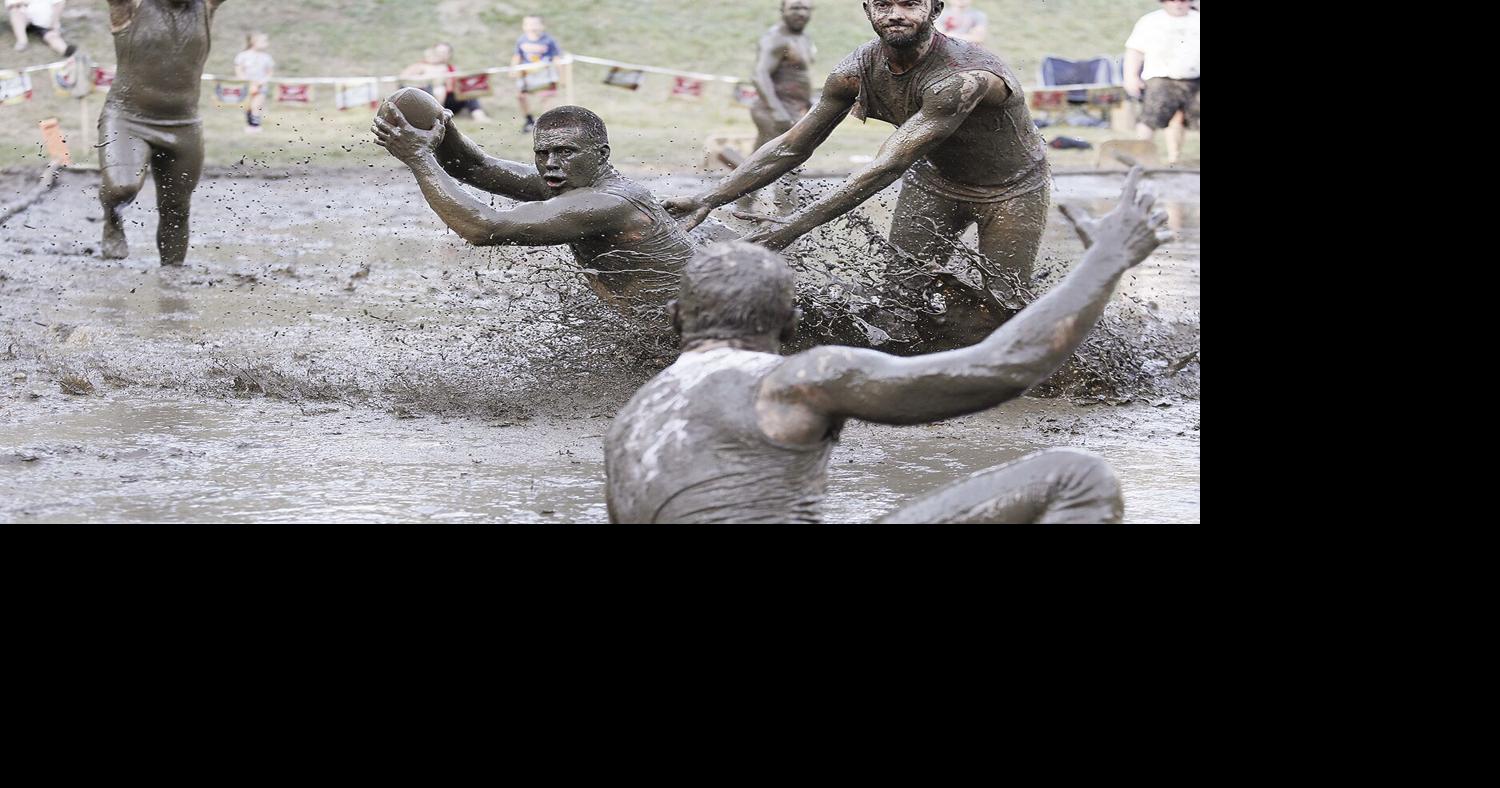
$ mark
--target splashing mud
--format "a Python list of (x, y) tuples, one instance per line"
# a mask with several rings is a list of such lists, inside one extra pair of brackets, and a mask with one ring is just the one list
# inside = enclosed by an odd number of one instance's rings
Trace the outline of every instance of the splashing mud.
[[(51, 191), (35, 195), (36, 171), (0, 173), (0, 208), (34, 198), (0, 223), (0, 385), (8, 386), (0, 404), (0, 487), (26, 474), (42, 487), (2, 496), (45, 519), (61, 517), (45, 503), (69, 499), (68, 472), (95, 479), (94, 468), (65, 465), (69, 445), (90, 446), (88, 435), (62, 441), (70, 414), (115, 413), (121, 422), (144, 399), (167, 411), (215, 412), (239, 425), (224, 432), (236, 442), (268, 446), (266, 457), (299, 444), (300, 428), (320, 408), (336, 408), (362, 425), (349, 434), (393, 443), (422, 415), (519, 425), (499, 438), (525, 433), (524, 443), (570, 451), (560, 436), (530, 427), (538, 419), (557, 419), (595, 435), (634, 389), (675, 357), (675, 344), (660, 320), (629, 320), (597, 301), (565, 249), (473, 248), (441, 226), (404, 170), (377, 168), (290, 173), (246, 167), (209, 173), (194, 199), (193, 250), (183, 268), (162, 268), (156, 259), (154, 195), (149, 184), (126, 218), (133, 256), (121, 262), (101, 259), (97, 173), (63, 171)], [(1181, 238), (1126, 276), (1103, 321), (1073, 363), (1033, 393), (1065, 397), (1053, 406), (1030, 400), (1019, 408), (1040, 410), (1015, 446), (1084, 445), (1091, 435), (1119, 435), (1118, 446), (1147, 458), (1155, 449), (1121, 425), (1144, 423), (1176, 440), (1170, 474), (1143, 463), (1141, 490), (1165, 474), (1175, 479), (1161, 498), (1161, 517), (1196, 520), (1198, 347), (1198, 207), (1195, 175), (1160, 190)], [(877, 197), (849, 219), (821, 228), (792, 250), (812, 340), (869, 345), (898, 352), (901, 337), (880, 325), (896, 309), (869, 301), (889, 251), (883, 237), (895, 191)], [(850, 431), (834, 463), (854, 458), (867, 475), (835, 467), (829, 513), (847, 521), (879, 513), (868, 505), (839, 505), (841, 478), (875, 502), (906, 492), (904, 471), (921, 464), (921, 429), (864, 427)], [(408, 489), (407, 504), (356, 510), (312, 506), (322, 493), (293, 485), (309, 496), (306, 511), (220, 508), (217, 517), (254, 510), (261, 519), (309, 519), (319, 512), (356, 519), (420, 518), (421, 489)], [(1054, 210), (1038, 265), (1038, 292), (1059, 280), (1083, 249)], [(1079, 201), (1098, 214), (1119, 191), (1118, 176), (1058, 176), (1053, 202)], [(563, 519), (597, 519), (598, 467), (585, 458), (579, 472), (595, 481), (569, 488)], [(512, 496), (490, 508), (455, 502), (453, 511), (498, 518), (541, 517), (541, 505)], [(167, 455), (145, 459), (166, 468), (184, 462), (211, 479), (234, 454)], [(1015, 409), (932, 426), (978, 441)], [(260, 438), (248, 407), (296, 408), (284, 431), (268, 429)], [(677, 177), (642, 181), (659, 196), (689, 193), (702, 181)], [(97, 517), (162, 517), (165, 510), (127, 510), (98, 499)], [(1087, 425), (1077, 433), (1050, 434), (1048, 417)], [(879, 437), (879, 448), (857, 453), (862, 430)], [(1006, 458), (977, 450), (974, 470)], [(953, 268), (961, 276), (975, 276), (959, 248)], [(1077, 408), (1099, 401), (1132, 404), (1122, 408)], [(956, 469), (945, 460), (932, 467), (945, 473)], [(26, 519), (10, 508), (0, 519)], [(749, 226), (726, 218), (735, 232)]]

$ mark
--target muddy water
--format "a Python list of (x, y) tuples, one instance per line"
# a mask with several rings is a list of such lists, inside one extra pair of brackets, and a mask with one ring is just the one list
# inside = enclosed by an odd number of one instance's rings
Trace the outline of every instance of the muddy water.
[[(0, 227), (0, 521), (603, 521), (602, 437), (612, 412), (653, 369), (623, 356), (612, 365), (565, 363), (598, 342), (598, 325), (538, 320), (535, 305), (555, 296), (564, 260), (552, 254), (470, 249), (441, 227), (401, 172), (334, 171), (281, 180), (207, 179), (194, 205), (194, 251), (185, 270), (159, 269), (153, 246), (155, 214), (149, 187), (131, 213), (132, 259), (106, 262), (97, 258), (97, 180), (67, 173), (53, 192)], [(1050, 445), (1088, 448), (1108, 458), (1124, 480), (1129, 522), (1198, 521), (1197, 361), (1189, 358), (1180, 374), (1190, 384), (1171, 394), (1116, 406), (1029, 399), (964, 419), (911, 429), (852, 424), (832, 461), (828, 515), (835, 522), (865, 522), (915, 495), (977, 470)], [(1158, 186), (1182, 238), (1127, 276), (1120, 300), (1163, 319), (1197, 326), (1199, 213), (1196, 179), (1174, 178)], [(1120, 182), (1117, 176), (1059, 176), (1054, 196), (1105, 211)], [(1054, 214), (1039, 269), (1060, 274), (1081, 249)], [(30, 185), (0, 175), (0, 204)], [(688, 191), (664, 180), (652, 188), (667, 195)], [(881, 204), (867, 209), (883, 225)]]
[[(136, 392), (87, 398), (45, 394), (21, 417), (0, 425), (0, 520), (14, 522), (604, 522), (602, 440), (608, 418), (540, 418), (511, 421), (470, 417), (401, 418), (366, 408), (293, 405), (266, 399), (214, 401)], [(852, 424), (832, 457), (827, 515), (830, 522), (868, 522), (910, 498), (978, 470), (1047, 446), (1068, 445), (1097, 451), (1117, 469), (1126, 490), (1128, 522), (1198, 522), (1198, 403), (1166, 409), (1147, 405), (1083, 408), (1056, 401), (1025, 400), (998, 411), (921, 427), (899, 428)]]

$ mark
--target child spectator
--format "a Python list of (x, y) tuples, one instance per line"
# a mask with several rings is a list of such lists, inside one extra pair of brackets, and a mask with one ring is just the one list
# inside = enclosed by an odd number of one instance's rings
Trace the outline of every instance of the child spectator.
[(236, 78), (248, 81), (250, 85), (249, 107), (246, 112), (246, 133), (259, 133), (262, 129), (262, 116), (267, 102), (268, 84), (274, 70), (274, 59), (268, 54), (269, 38), (267, 34), (256, 32), (247, 36), (247, 47), (236, 56), (234, 63)]
[[(523, 20), (523, 35), (518, 39), (512, 61), (512, 66), (527, 63), (553, 62), (564, 54), (561, 46), (553, 37), (546, 33), (543, 19), (538, 16), (526, 16)], [(519, 106), (526, 119), (521, 133), (530, 133), (535, 125), (535, 119), (528, 101), (528, 85), (534, 87), (551, 83), (551, 88), (533, 92), (542, 108), (557, 95), (556, 84), (557, 79), (556, 70), (550, 68), (524, 72), (517, 81)]]
[(63, 41), (61, 30), (61, 16), (66, 0), (6, 0), (7, 13), (16, 40), (15, 51), (23, 51), (29, 47), (29, 34), (34, 33), (53, 50), (64, 57), (71, 56), (76, 50), (76, 46)]

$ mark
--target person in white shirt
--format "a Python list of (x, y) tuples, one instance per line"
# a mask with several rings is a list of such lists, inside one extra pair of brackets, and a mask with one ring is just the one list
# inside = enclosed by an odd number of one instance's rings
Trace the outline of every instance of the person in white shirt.
[(256, 32), (247, 36), (247, 48), (236, 55), (234, 62), (236, 77), (250, 83), (250, 102), (246, 112), (246, 133), (257, 133), (261, 131), (263, 115), (267, 101), (268, 83), (274, 71), (275, 61), (268, 52), (269, 38), (267, 34)]
[(34, 32), (53, 50), (63, 56), (71, 56), (76, 50), (76, 46), (67, 43), (62, 37), (61, 16), (66, 0), (6, 0), (7, 13), (16, 40), (15, 51), (23, 51), (29, 47), (29, 34)]
[(1140, 139), (1152, 140), (1156, 129), (1167, 128), (1168, 164), (1179, 162), (1184, 134), (1184, 126), (1170, 123), (1178, 112), (1183, 114), (1186, 127), (1199, 129), (1200, 85), (1200, 13), (1192, 6), (1192, 0), (1160, 0), (1164, 8), (1140, 18), (1127, 41), (1124, 70), (1125, 88), (1130, 95), (1141, 99), (1142, 105), (1137, 131)]

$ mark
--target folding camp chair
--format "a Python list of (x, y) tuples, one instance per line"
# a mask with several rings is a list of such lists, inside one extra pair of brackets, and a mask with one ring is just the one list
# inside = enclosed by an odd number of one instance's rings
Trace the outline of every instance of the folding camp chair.
[[(1123, 63), (1103, 55), (1078, 61), (1052, 56), (1044, 56), (1039, 69), (1040, 84), (1044, 87), (1064, 85), (1123, 85)], [(1090, 104), (1087, 89), (1069, 90), (1066, 103), (1087, 115), (1086, 109)], [(1102, 110), (1102, 120), (1108, 122), (1108, 107)]]

